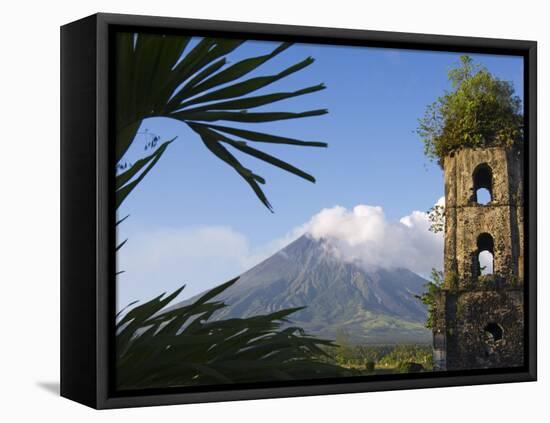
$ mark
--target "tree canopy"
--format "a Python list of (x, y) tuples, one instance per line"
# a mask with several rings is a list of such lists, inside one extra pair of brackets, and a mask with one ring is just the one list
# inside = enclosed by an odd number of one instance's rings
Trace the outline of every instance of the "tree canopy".
[(432, 160), (436, 160), (442, 165), (444, 157), (452, 152), (464, 147), (479, 147), (495, 145), (513, 146), (523, 140), (523, 120), (521, 100), (515, 93), (514, 88), (511, 82), (501, 80), (492, 74), (484, 67), (473, 62), (471, 57), (462, 55), (459, 65), (449, 70), (448, 76), (453, 88), (428, 106), (423, 117), (419, 121), (417, 132), (423, 141), (425, 155)]

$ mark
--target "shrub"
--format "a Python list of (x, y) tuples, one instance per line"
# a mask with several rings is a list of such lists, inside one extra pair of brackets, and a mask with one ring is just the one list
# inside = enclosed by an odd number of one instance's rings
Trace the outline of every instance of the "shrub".
[(365, 370), (368, 372), (373, 372), (375, 368), (375, 363), (372, 361), (367, 361), (365, 365)]
[(417, 131), (423, 142), (426, 156), (442, 165), (444, 157), (454, 151), (463, 147), (480, 147), (492, 145), (512, 146), (521, 142), (523, 135), (523, 116), (521, 110), (521, 101), (510, 82), (498, 79), (485, 68), (477, 64), (468, 56), (461, 56), (459, 66), (449, 70), (448, 77), (452, 84), (452, 91), (447, 92), (426, 108), (424, 117), (420, 119)]
[(443, 288), (445, 283), (442, 272), (437, 270), (433, 267), (431, 274), (431, 281), (425, 284), (426, 291), (420, 295), (415, 295), (415, 297), (421, 301), (428, 309), (428, 313), (425, 326), (429, 329), (433, 329), (435, 322), (435, 318), (436, 298)]
[(424, 370), (424, 368), (421, 364), (412, 362), (401, 362), (398, 367), (398, 371), (402, 373), (415, 373), (420, 372)]

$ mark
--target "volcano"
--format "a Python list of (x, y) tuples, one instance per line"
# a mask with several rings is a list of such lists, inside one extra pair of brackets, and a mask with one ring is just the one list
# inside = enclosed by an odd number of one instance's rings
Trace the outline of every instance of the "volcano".
[[(224, 319), (265, 314), (287, 308), (305, 307), (290, 316), (291, 324), (302, 328), (309, 334), (328, 339), (335, 339), (339, 332), (345, 333), (350, 343), (363, 344), (430, 343), (432, 334), (424, 325), (427, 314), (426, 307), (414, 296), (423, 292), (426, 280), (410, 270), (403, 268), (376, 268), (368, 269), (360, 263), (343, 260), (328, 240), (318, 240), (305, 234), (259, 264), (242, 274), (237, 282), (217, 297), (226, 303), (227, 307), (217, 312), (214, 319)], [(198, 296), (178, 304), (185, 305)]]

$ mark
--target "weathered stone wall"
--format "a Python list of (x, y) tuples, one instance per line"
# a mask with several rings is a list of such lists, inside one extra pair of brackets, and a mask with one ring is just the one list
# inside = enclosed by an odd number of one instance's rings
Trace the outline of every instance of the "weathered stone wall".
[[(446, 284), (443, 290), (436, 296), (434, 320), (434, 358), (437, 369), (446, 370), (523, 366), (524, 351), (523, 254), (524, 247), (523, 172), (523, 154), (516, 149), (507, 149), (503, 147), (489, 147), (481, 149), (464, 148), (446, 157), (444, 161), (446, 207), (445, 212), (445, 251), (444, 268)], [(490, 234), (493, 242), (493, 274), (480, 276), (478, 237), (483, 233)], [(474, 173), (480, 166), (491, 171), (491, 201), (484, 205), (476, 203)]]
[[(477, 286), (479, 273), (476, 259), (478, 251), (477, 242), (478, 236), (483, 233), (489, 233), (494, 241), (494, 274), (514, 285), (523, 281), (523, 175), (521, 155), (514, 150), (508, 150), (501, 147), (492, 147), (483, 149), (464, 148), (444, 159), (446, 211), (445, 244), (445, 264), (444, 269), (446, 274), (456, 273), (459, 277), (460, 289), (470, 289)], [(486, 163), (492, 171), (492, 201), (485, 205), (477, 204), (474, 198), (474, 184), (473, 175), (476, 168)]]
[[(444, 299), (443, 318), (439, 323), (441, 328), (445, 327), (446, 361), (446, 369), (451, 370), (522, 366), (524, 357), (523, 341), (524, 333), (523, 289), (497, 289), (456, 292), (444, 291), (441, 295)], [(487, 330), (488, 325), (498, 325), (502, 331), (502, 338), (496, 340)]]
[(502, 147), (486, 147), (484, 148), (464, 148), (452, 153), (444, 159), (445, 187), (446, 200), (448, 205), (457, 207), (470, 206), (476, 204), (472, 199), (473, 193), (473, 174), (478, 165), (485, 163), (492, 169), (493, 179), (493, 193), (492, 206), (502, 205), (507, 206), (511, 204), (523, 206), (523, 162), (521, 150), (515, 149), (509, 149)]

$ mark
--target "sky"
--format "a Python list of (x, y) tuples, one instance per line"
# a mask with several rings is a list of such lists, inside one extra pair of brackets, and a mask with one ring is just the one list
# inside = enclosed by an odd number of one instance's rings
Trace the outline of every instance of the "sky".
[[(316, 176), (315, 185), (255, 159), (235, 152), (240, 162), (268, 181), (263, 187), (275, 213), (266, 209), (238, 174), (206, 149), (196, 134), (180, 122), (165, 118), (154, 118), (145, 120), (130, 150), (124, 159), (130, 162), (146, 154), (143, 146), (152, 133), (165, 141), (177, 136), (155, 168), (149, 173), (118, 210), (118, 218), (130, 215), (118, 228), (117, 241), (129, 240), (117, 254), (117, 269), (125, 271), (117, 278), (117, 309), (135, 300), (145, 301), (164, 292), (171, 292), (186, 283), (181, 298), (186, 298), (222, 283), (255, 265), (305, 232), (331, 236), (346, 246), (345, 251), (360, 255), (367, 265), (406, 266), (425, 276), (431, 267), (441, 267), (443, 237), (428, 233), (425, 212), (443, 197), (443, 174), (438, 165), (429, 161), (423, 154), (423, 145), (415, 131), (427, 105), (451, 88), (447, 76), (448, 70), (458, 63), (460, 53), (454, 53), (306, 44), (295, 44), (248, 76), (270, 75), (312, 55), (316, 62), (303, 70), (262, 89), (258, 94), (279, 91), (292, 91), (324, 82), (326, 90), (269, 105), (255, 111), (299, 111), (327, 108), (329, 113), (322, 116), (268, 123), (228, 125), (305, 140), (328, 142), (328, 149), (255, 143), (256, 147)], [(498, 78), (512, 82), (518, 95), (523, 98), (523, 65), (521, 57), (470, 54)], [(274, 49), (278, 43), (266, 41), (249, 41), (228, 56), (231, 64), (246, 57), (264, 54)]]

